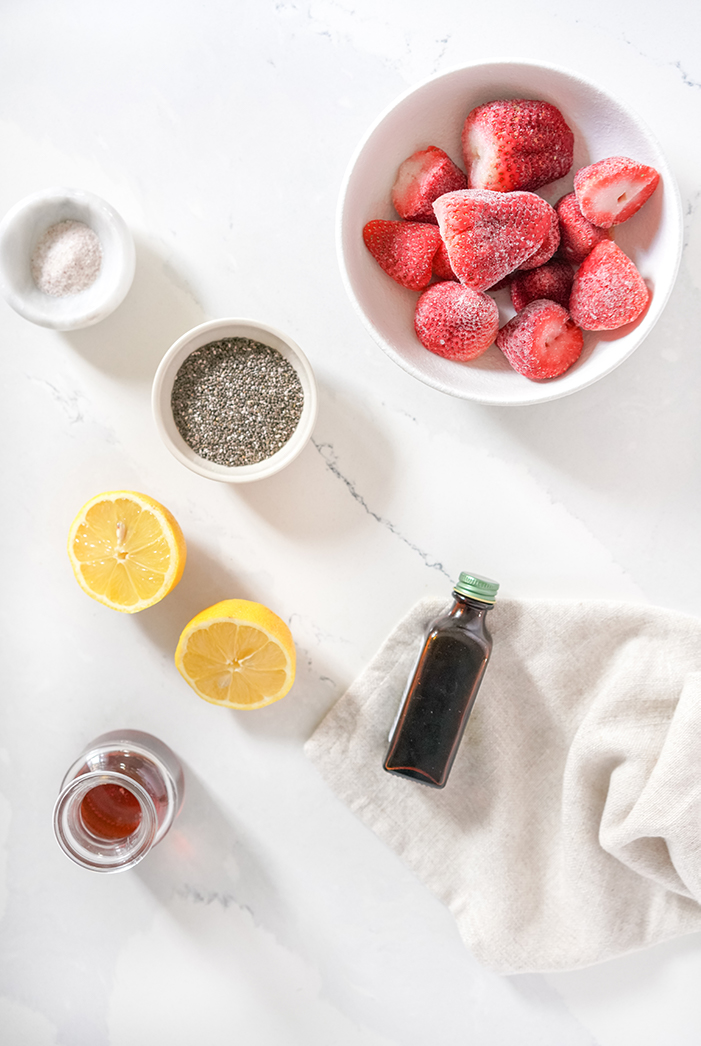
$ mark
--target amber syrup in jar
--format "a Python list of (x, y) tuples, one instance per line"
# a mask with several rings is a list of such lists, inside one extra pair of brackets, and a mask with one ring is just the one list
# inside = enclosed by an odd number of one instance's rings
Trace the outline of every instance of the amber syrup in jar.
[(484, 618), (496, 599), (498, 583), (478, 575), (462, 572), (453, 592), (453, 605), (429, 624), (420, 655), (407, 687), (391, 737), (384, 768), (388, 772), (417, 780), (432, 787), (441, 788), (445, 786), (486, 669), (493, 643)]
[(80, 805), (80, 818), (87, 831), (95, 837), (110, 841), (125, 839), (137, 830), (142, 820), (142, 808), (138, 798), (126, 786), (108, 783), (95, 785), (82, 799)]
[(184, 781), (181, 765), (170, 748), (153, 735), (134, 730), (119, 730), (101, 736), (86, 747), (64, 778), (54, 810), (54, 831), (59, 845), (74, 862), (92, 871), (115, 872), (134, 866), (159, 842), (170, 828), (182, 805)]

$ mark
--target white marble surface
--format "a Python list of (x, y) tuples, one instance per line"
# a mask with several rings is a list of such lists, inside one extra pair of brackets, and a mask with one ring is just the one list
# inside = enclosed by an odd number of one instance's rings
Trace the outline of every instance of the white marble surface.
[[(694, 936), (576, 973), (500, 978), (478, 965), (462, 944), (449, 914), (331, 794), (302, 755), (303, 741), (416, 598), (446, 592), (455, 573), (467, 567), (499, 578), (507, 594), (625, 598), (701, 614), (698, 572), (701, 217), (698, 172), (701, 168), (701, 15), (691, 0), (644, 6), (631, 0), (472, 6), (458, 0), (256, 0), (126, 0), (109, 6), (80, 0), (11, 0), (0, 10), (0, 210), (52, 183), (87, 187), (115, 204), (137, 237), (137, 271), (132, 291), (113, 316), (93, 328), (65, 335), (30, 325), (0, 302), (3, 375), (2, 709), (0, 723), (0, 1041), (8, 1046), (140, 1046), (148, 1043), (275, 1046), (504, 1046), (697, 1046), (701, 1021), (701, 940)], [(582, 73), (637, 109), (659, 139), (677, 176), (685, 207), (687, 241), (677, 286), (657, 328), (633, 357), (606, 379), (568, 399), (518, 409), (482, 407), (448, 398), (411, 379), (373, 345), (345, 297), (334, 256), (336, 194), (348, 159), (370, 120), (409, 85), (468, 61), (505, 56), (549, 61)], [(320, 412), (312, 443), (285, 473), (247, 488), (225, 488), (188, 473), (160, 445), (150, 414), (149, 389), (157, 362), (174, 339), (201, 320), (230, 315), (252, 316), (287, 331), (308, 354), (320, 384)], [(119, 725), (151, 731), (170, 743), (186, 764), (188, 793), (182, 816), (168, 838), (133, 872), (103, 877), (73, 867), (51, 837), (50, 814), (62, 773), (87, 740)], [(190, 554), (183, 582), (162, 604), (134, 617), (116, 614), (86, 598), (74, 581), (64, 548), (69, 522), (87, 497), (111, 487), (144, 490), (171, 508), (185, 530)], [(201, 703), (178, 676), (171, 659), (180, 629), (198, 610), (229, 595), (260, 600), (290, 621), (299, 652), (298, 682), (284, 702), (257, 713), (239, 714)]]

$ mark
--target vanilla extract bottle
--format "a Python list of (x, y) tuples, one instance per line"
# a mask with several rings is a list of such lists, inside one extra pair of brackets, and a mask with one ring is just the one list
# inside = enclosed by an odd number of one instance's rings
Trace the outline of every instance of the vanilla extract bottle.
[(481, 576), (463, 572), (454, 588), (452, 606), (430, 623), (426, 631), (424, 644), (406, 691), (394, 729), (383, 768), (388, 772), (417, 780), (432, 787), (443, 788), (446, 783), (491, 654), (492, 640), (484, 618), (495, 602), (499, 584)]

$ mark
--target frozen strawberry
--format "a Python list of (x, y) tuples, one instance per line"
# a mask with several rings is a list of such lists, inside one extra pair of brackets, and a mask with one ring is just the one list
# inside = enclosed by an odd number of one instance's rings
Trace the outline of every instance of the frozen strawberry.
[(415, 315), (415, 329), (420, 342), (430, 351), (438, 355), (452, 360), (464, 362), (477, 358), (492, 344), (498, 331), (499, 315), (497, 304), (488, 296), (470, 289), (454, 281), (436, 283), (425, 290), (418, 300)]
[(411, 290), (422, 290), (431, 281), (433, 260), (440, 246), (441, 238), (437, 228), (431, 224), (386, 220), (373, 220), (366, 224), (363, 231), (365, 245), (384, 271), (397, 282)]
[(476, 290), (482, 290), (491, 287), (533, 255), (543, 241), (551, 225), (550, 207), (541, 197), (529, 192), (516, 192), (504, 193), (481, 189), (468, 189), (445, 194), (433, 204), (452, 269), (462, 283)]
[(417, 151), (400, 165), (392, 191), (392, 202), (398, 214), (404, 219), (434, 223), (437, 222), (431, 205), (439, 196), (455, 190), (467, 188), (467, 178), (463, 171), (458, 168), (443, 150), (433, 145), (424, 150)]
[(660, 175), (655, 169), (623, 156), (614, 156), (597, 162), (578, 171), (574, 178), (574, 189), (580, 209), (585, 218), (596, 226), (607, 229), (625, 221), (638, 211), (653, 193), (659, 182)]
[(457, 280), (457, 277), (453, 271), (449, 260), (447, 250), (442, 239), (433, 260), (433, 274), (440, 280)]
[(576, 265), (580, 264), (597, 244), (610, 237), (608, 231), (594, 225), (585, 218), (580, 210), (575, 193), (573, 192), (562, 197), (556, 205), (560, 226), (560, 250), (567, 260)]
[(514, 369), (531, 380), (540, 380), (558, 377), (571, 367), (580, 356), (583, 346), (583, 334), (566, 309), (553, 301), (540, 299), (531, 302), (501, 329), (496, 338), (496, 343)]
[(592, 250), (575, 274), (570, 300), (570, 311), (575, 321), (585, 330), (613, 330), (638, 318), (647, 307), (650, 296), (647, 286), (632, 260), (611, 240), (605, 240)]
[(490, 102), (471, 110), (465, 122), (462, 134), (462, 146), (469, 187), (505, 192), (516, 190), (533, 190), (565, 175), (572, 168), (574, 136), (559, 110), (553, 105), (544, 101), (516, 99)]
[(556, 260), (534, 269), (516, 273), (511, 282), (511, 301), (517, 312), (521, 310), (532, 301), (540, 299), (547, 299), (568, 308), (574, 273), (572, 267), (568, 262)]
[(550, 226), (546, 234), (542, 243), (532, 256), (520, 265), (520, 270), (529, 270), (541, 266), (551, 259), (559, 247), (560, 241), (560, 233), (559, 220), (556, 211), (548, 203), (550, 218)]

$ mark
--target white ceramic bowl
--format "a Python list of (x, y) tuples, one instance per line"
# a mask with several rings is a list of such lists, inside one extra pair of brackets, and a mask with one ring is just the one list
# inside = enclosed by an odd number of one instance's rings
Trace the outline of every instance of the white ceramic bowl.
[[(187, 332), (173, 344), (163, 357), (155, 375), (152, 391), (152, 407), (157, 429), (167, 448), (182, 464), (201, 476), (223, 482), (244, 483), (266, 478), (282, 470), (296, 458), (310, 438), (316, 418), (317, 408), (317, 390), (313, 371), (305, 355), (295, 342), (276, 328), (248, 319), (229, 318), (206, 322)], [(233, 467), (213, 463), (199, 456), (183, 439), (174, 421), (171, 405), (172, 390), (177, 373), (188, 356), (196, 350), (213, 341), (238, 337), (252, 339), (279, 351), (294, 367), (302, 386), (304, 401), (301, 418), (293, 434), (284, 446), (273, 455), (255, 464)]]
[[(5, 216), (0, 225), (0, 289), (8, 304), (23, 317), (38, 325), (64, 331), (78, 329), (95, 324), (113, 312), (125, 297), (132, 283), (135, 267), (135, 249), (131, 234), (123, 219), (108, 202), (93, 193), (71, 188), (54, 188), (38, 192), (17, 203)], [(60, 297), (44, 293), (37, 286), (32, 276), (30, 265), (35, 248), (48, 228), (64, 220), (75, 220), (85, 223), (96, 233), (102, 245), (102, 263), (96, 281), (84, 291)]]
[[(438, 390), (462, 398), (495, 405), (532, 404), (565, 396), (598, 380), (623, 362), (643, 341), (659, 317), (672, 290), (680, 260), (683, 237), (682, 207), (675, 180), (655, 138), (635, 114), (600, 88), (567, 71), (540, 64), (504, 60), (469, 66), (441, 75), (409, 91), (383, 113), (367, 133), (351, 161), (340, 195), (337, 231), (338, 256), (347, 291), (374, 339), (394, 361), (415, 377)], [(423, 348), (414, 333), (413, 318), (418, 294), (400, 286), (384, 273), (365, 247), (361, 231), (368, 220), (396, 218), (389, 195), (400, 163), (415, 151), (433, 144), (443, 148), (459, 166), (463, 166), (460, 139), (464, 119), (473, 107), (495, 99), (521, 97), (545, 100), (558, 106), (575, 135), (574, 163), (569, 175), (537, 191), (552, 204), (572, 189), (575, 170), (610, 155), (626, 155), (656, 168), (661, 173), (661, 186), (638, 213), (614, 230), (614, 240), (634, 261), (653, 293), (650, 306), (641, 321), (613, 332), (587, 332), (581, 358), (564, 376), (545, 382), (532, 382), (512, 369), (495, 345), (471, 364), (445, 360)], [(500, 307), (500, 327), (514, 314), (507, 289), (494, 295)]]

